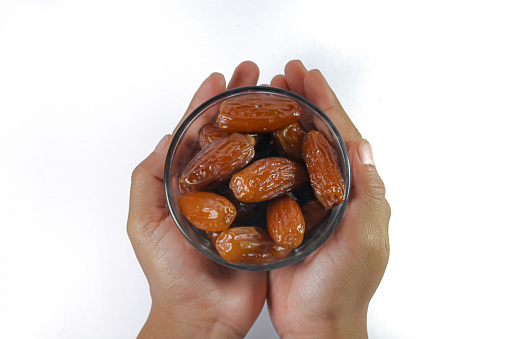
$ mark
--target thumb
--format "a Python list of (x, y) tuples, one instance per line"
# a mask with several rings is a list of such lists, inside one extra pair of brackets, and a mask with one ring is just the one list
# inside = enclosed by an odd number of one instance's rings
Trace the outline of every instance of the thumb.
[[(359, 218), (363, 220), (362, 224), (368, 228), (377, 228), (385, 234), (388, 230), (388, 225), (390, 217), (390, 207), (385, 197), (386, 191), (384, 183), (378, 173), (374, 164), (373, 157), (373, 152), (370, 143), (364, 139), (357, 139), (351, 145), (349, 149), (349, 153), (352, 171), (352, 201)], [(371, 232), (376, 230), (372, 229), (366, 231)]]
[(376, 204), (385, 199), (385, 186), (374, 165), (372, 148), (369, 142), (363, 138), (359, 140), (356, 140), (350, 149), (350, 156), (352, 160), (353, 189), (361, 196), (365, 203), (370, 204)]
[(136, 167), (132, 174), (128, 222), (128, 234), (140, 231), (139, 228), (143, 228), (146, 220), (159, 221), (166, 217), (168, 213), (166, 206), (166, 199), (163, 181), (165, 161), (172, 135), (164, 136), (150, 155)]

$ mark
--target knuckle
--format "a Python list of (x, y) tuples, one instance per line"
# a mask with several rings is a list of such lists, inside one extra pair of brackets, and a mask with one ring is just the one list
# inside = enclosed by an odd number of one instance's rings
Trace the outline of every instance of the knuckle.
[(139, 165), (137, 166), (136, 166), (132, 173), (131, 178), (131, 182), (137, 182), (143, 179), (145, 172), (141, 166)]
[(337, 117), (341, 117), (342, 112), (344, 114), (345, 114), (344, 110), (339, 101), (335, 100), (334, 103), (325, 109), (324, 110), (325, 113), (329, 115)]
[(385, 200), (386, 189), (384, 183), (379, 176), (377, 172), (374, 169), (369, 172), (368, 177), (368, 182), (365, 193), (370, 198), (381, 202)]

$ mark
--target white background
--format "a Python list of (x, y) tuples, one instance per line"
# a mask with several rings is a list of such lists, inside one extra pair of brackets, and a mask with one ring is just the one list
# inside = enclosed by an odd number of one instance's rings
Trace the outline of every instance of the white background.
[[(229, 78), (238, 62), (251, 59), (261, 67), (260, 83), (267, 83), (290, 59), (300, 58), (309, 69), (320, 68), (365, 138), (371, 141), (377, 167), (386, 184), (393, 215), (390, 223), (391, 255), (386, 274), (370, 306), (368, 323), (370, 338), (506, 338), (509, 301), (507, 259), (508, 220), (507, 129), (509, 82), (507, 31), (509, 26), (502, 1), (346, 1), (328, 2), (316, 1), (51, 1), (0, 1), (0, 338), (134, 338), (144, 322), (150, 306), (148, 287), (125, 232), (131, 171), (152, 150), (163, 135), (172, 131), (202, 80), (216, 70)], [(277, 338), (265, 309), (247, 338)]]

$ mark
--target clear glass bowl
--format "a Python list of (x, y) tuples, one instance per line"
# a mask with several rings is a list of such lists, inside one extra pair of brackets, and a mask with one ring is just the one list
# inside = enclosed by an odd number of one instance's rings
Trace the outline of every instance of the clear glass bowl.
[[(292, 92), (277, 88), (262, 86), (250, 86), (226, 91), (208, 100), (192, 112), (183, 122), (176, 132), (171, 143), (166, 160), (164, 178), (165, 191), (170, 212), (177, 226), (189, 242), (199, 251), (208, 258), (219, 264), (233, 268), (253, 271), (277, 269), (298, 262), (313, 252), (324, 243), (339, 225), (344, 213), (349, 197), (351, 181), (350, 165), (346, 146), (340, 134), (329, 118), (316, 106), (308, 100)], [(221, 102), (229, 98), (254, 93), (261, 96), (277, 96), (291, 99), (299, 103), (301, 107), (301, 116), (299, 122), (307, 132), (314, 129), (323, 133), (337, 153), (342, 173), (345, 183), (345, 198), (343, 203), (334, 207), (330, 215), (321, 225), (316, 228), (310, 236), (305, 238), (301, 245), (295, 249), (286, 257), (277, 261), (261, 264), (234, 264), (223, 259), (217, 252), (205, 232), (194, 227), (181, 213), (177, 201), (178, 197), (182, 194), (179, 189), (179, 179), (182, 172), (194, 155), (200, 150), (199, 139), (199, 131), (204, 125), (215, 121), (218, 113)]]

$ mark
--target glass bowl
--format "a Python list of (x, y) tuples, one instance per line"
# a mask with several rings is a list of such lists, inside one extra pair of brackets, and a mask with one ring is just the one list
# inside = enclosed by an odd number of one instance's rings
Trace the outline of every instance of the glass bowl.
[[(224, 266), (251, 271), (270, 270), (279, 268), (296, 263), (312, 253), (324, 243), (339, 225), (344, 213), (349, 197), (351, 181), (350, 165), (346, 146), (340, 134), (330, 119), (316, 106), (308, 100), (292, 92), (282, 89), (264, 86), (252, 86), (228, 90), (206, 101), (192, 112), (183, 122), (176, 132), (170, 146), (165, 163), (164, 182), (167, 201), (170, 212), (177, 226), (188, 241), (199, 251), (209, 259)], [(314, 129), (322, 132), (337, 153), (345, 185), (345, 199), (342, 203), (333, 207), (330, 216), (317, 227), (310, 236), (306, 236), (301, 245), (296, 248), (285, 258), (267, 263), (259, 264), (234, 264), (223, 259), (218, 253), (205, 232), (194, 227), (182, 214), (177, 203), (178, 197), (182, 194), (179, 188), (179, 179), (182, 172), (194, 155), (200, 150), (199, 139), (199, 131), (203, 126), (216, 120), (221, 102), (229, 98), (254, 93), (262, 97), (269, 95), (291, 99), (299, 103), (301, 107), (301, 114), (299, 122), (307, 132)]]

